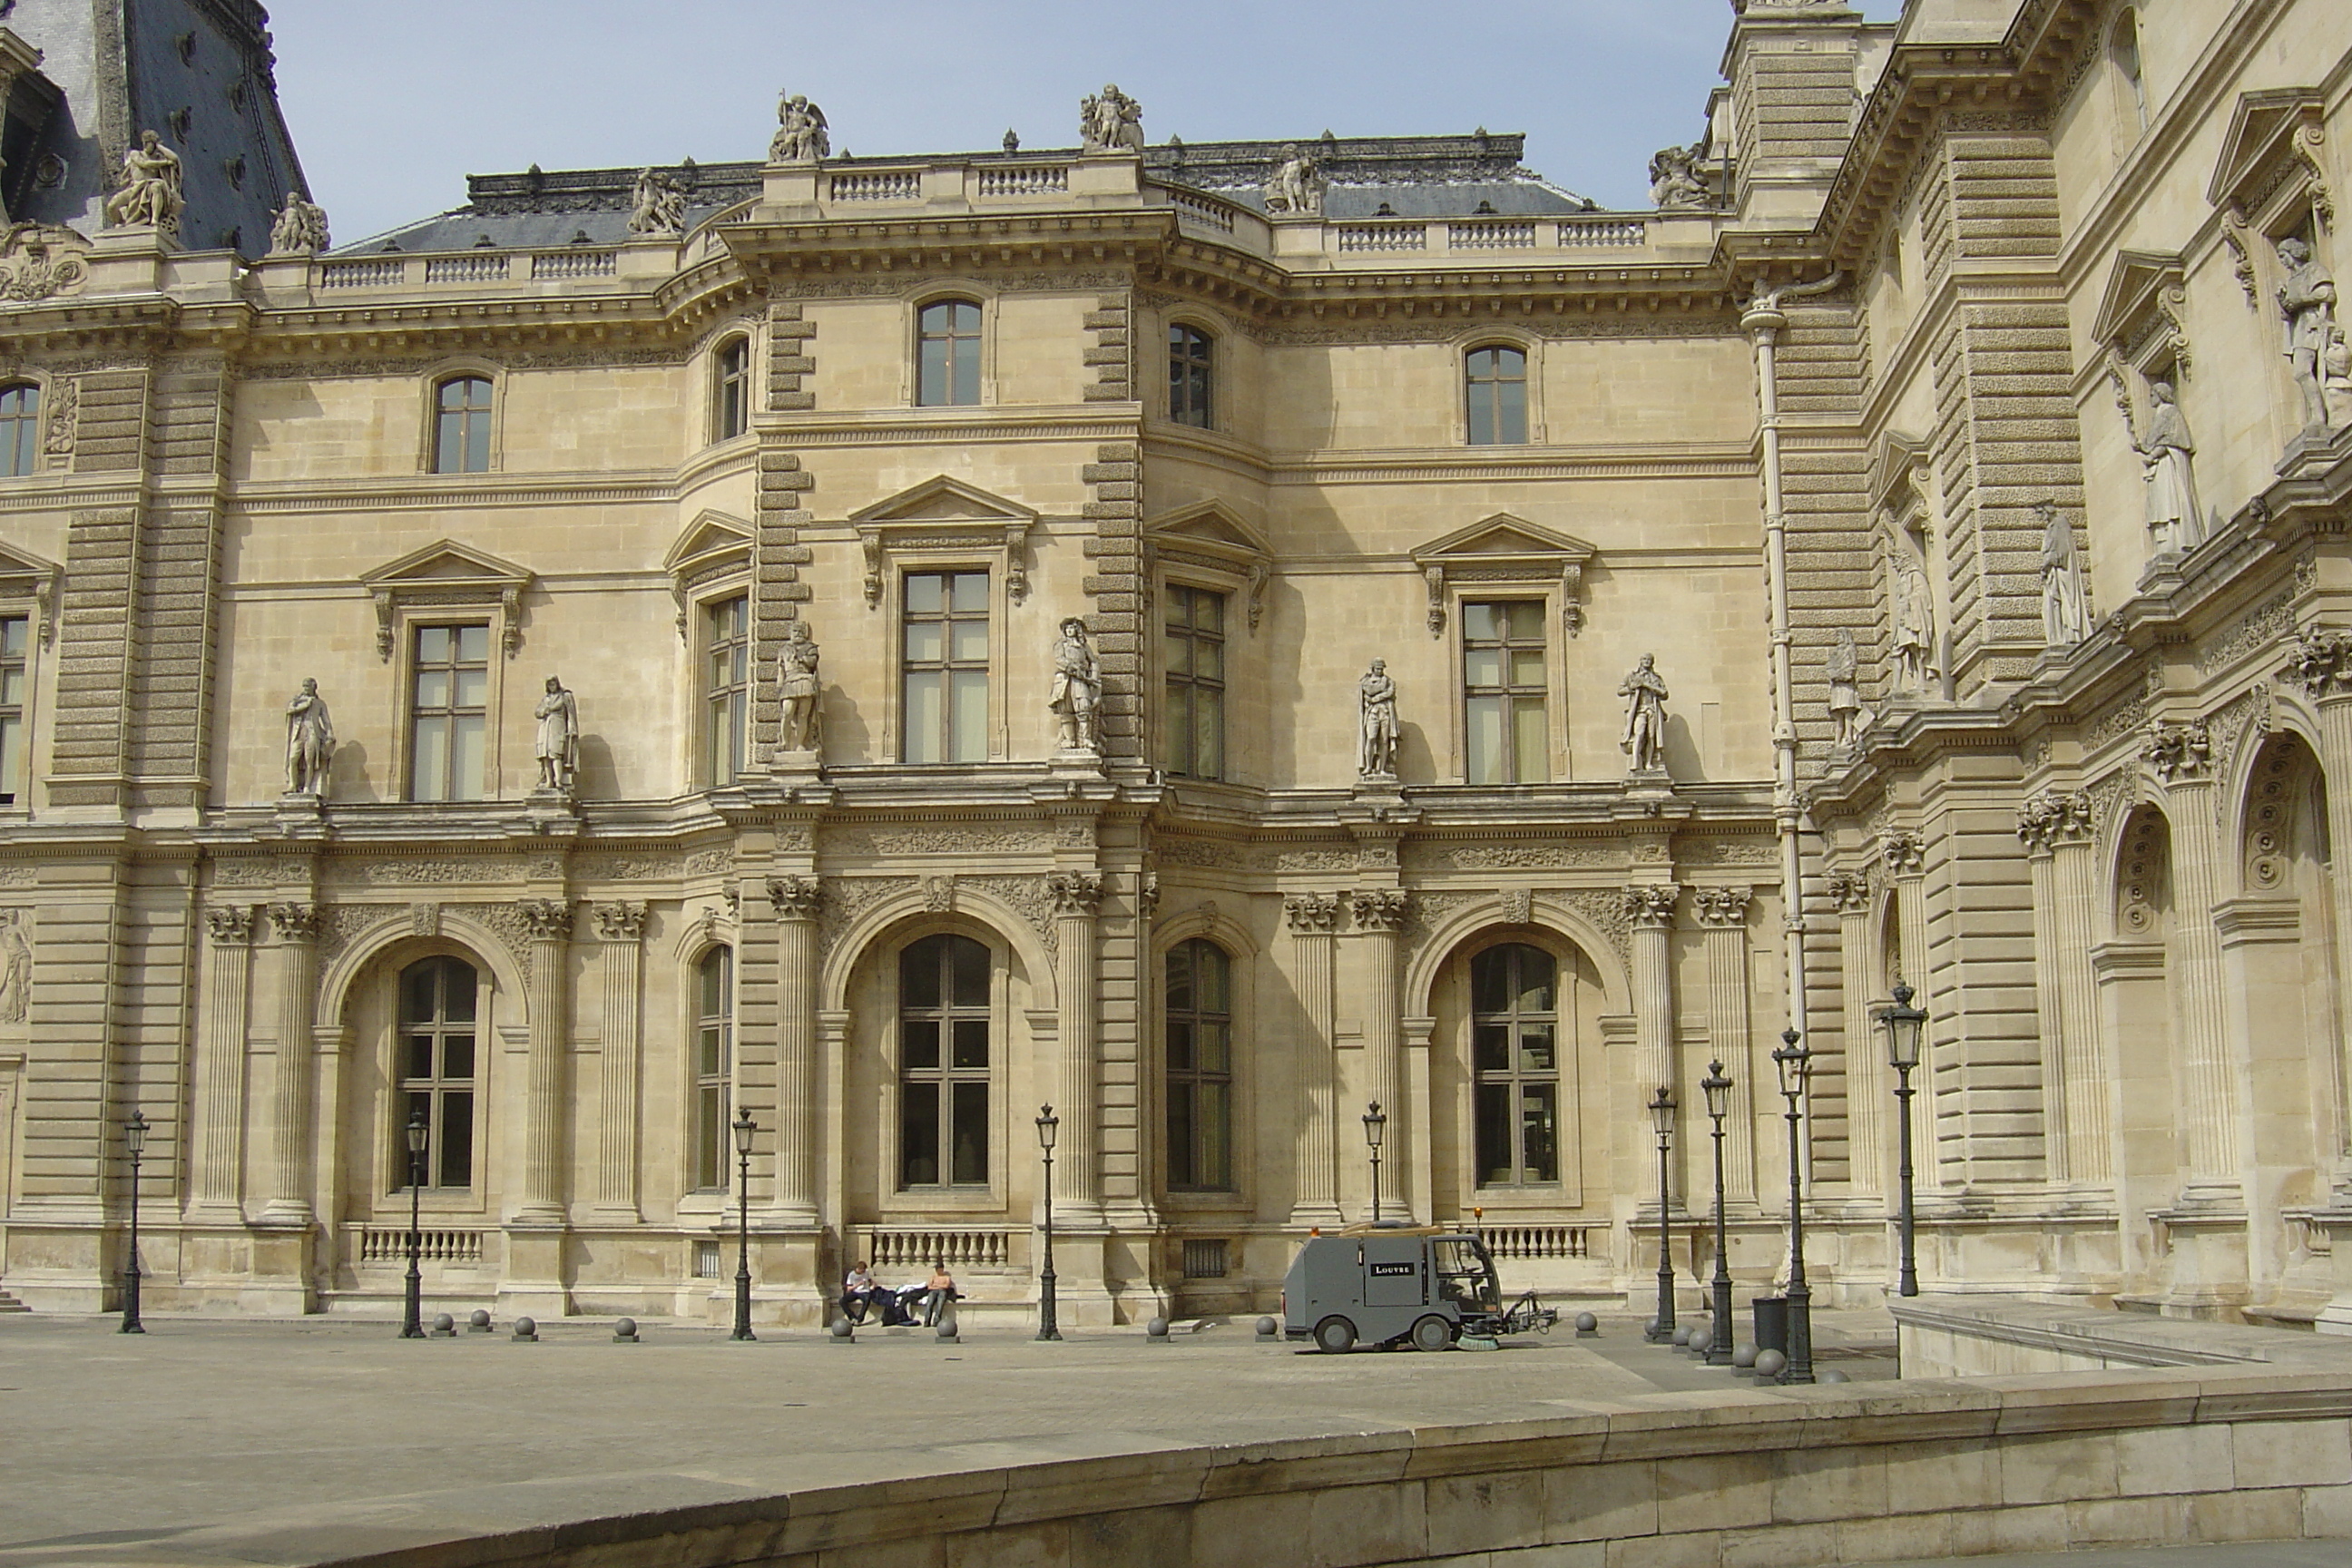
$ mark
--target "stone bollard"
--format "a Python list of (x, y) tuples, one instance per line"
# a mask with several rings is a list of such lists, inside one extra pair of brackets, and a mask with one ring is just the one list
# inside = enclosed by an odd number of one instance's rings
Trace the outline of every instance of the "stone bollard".
[(942, 1315), (936, 1327), (936, 1337), (939, 1342), (945, 1344), (961, 1343), (956, 1320), (950, 1315)]
[(1842, 1370), (1832, 1368), (1825, 1370), (1819, 1373), (1816, 1381), (1822, 1384), (1851, 1383), (1850, 1375)]
[(511, 1339), (516, 1342), (538, 1342), (535, 1320), (528, 1316), (520, 1316), (513, 1321)]
[(1760, 1381), (1776, 1381), (1787, 1367), (1787, 1357), (1780, 1351), (1767, 1348), (1759, 1352), (1754, 1364), (1756, 1376)]
[(1732, 1364), (1737, 1375), (1752, 1377), (1760, 1349), (1754, 1342), (1741, 1341), (1735, 1344), (1732, 1356)]
[(852, 1344), (856, 1342), (854, 1327), (845, 1315), (837, 1315), (830, 1324), (827, 1338), (828, 1344)]
[(490, 1313), (487, 1310), (476, 1309), (468, 1315), (468, 1327), (470, 1332), (484, 1333), (491, 1331), (492, 1324)]
[(615, 1321), (613, 1338), (614, 1342), (634, 1344), (641, 1342), (637, 1324), (634, 1319), (623, 1316)]
[(1654, 1315), (1644, 1321), (1643, 1333), (1646, 1340), (1654, 1342), (1658, 1335), (1660, 1320)]
[(456, 1331), (454, 1319), (450, 1314), (444, 1312), (436, 1314), (432, 1320), (431, 1337), (455, 1337)]
[(1272, 1315), (1258, 1317), (1255, 1325), (1255, 1337), (1257, 1343), (1282, 1342), (1281, 1324)]
[(1574, 1317), (1575, 1336), (1580, 1339), (1599, 1336), (1598, 1319), (1591, 1311), (1580, 1311)]
[(1146, 1322), (1147, 1343), (1164, 1346), (1170, 1342), (1170, 1323), (1165, 1317), (1155, 1316)]

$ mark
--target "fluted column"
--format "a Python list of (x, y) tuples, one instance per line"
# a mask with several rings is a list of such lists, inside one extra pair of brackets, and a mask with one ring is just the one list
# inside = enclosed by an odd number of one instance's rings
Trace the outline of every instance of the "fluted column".
[(1707, 1033), (1710, 1051), (1729, 1068), (1732, 1081), (1726, 1128), (1727, 1198), (1731, 1202), (1752, 1203), (1758, 1198), (1755, 1130), (1757, 1068), (1749, 1016), (1747, 919), (1753, 890), (1744, 888), (1705, 888), (1694, 891), (1694, 908), (1699, 925), (1708, 987)]
[(2151, 724), (2146, 754), (2166, 784), (2165, 815), (2171, 835), (2179, 979), (2172, 996), (2180, 1027), (2185, 1076), (2189, 1168), (2180, 1195), (2184, 1202), (2235, 1207), (2244, 1200), (2238, 1178), (2238, 1084), (2228, 1056), (2222, 991), (2223, 973), (2220, 937), (2212, 918), (2219, 879), (2219, 830), (2203, 723), (2174, 724), (2159, 721)]
[(518, 906), (527, 924), (531, 963), (529, 982), (523, 1202), (515, 1218), (541, 1223), (561, 1222), (565, 1213), (565, 1149), (567, 1028), (567, 950), (573, 912), (568, 901), (553, 899), (523, 900)]
[(321, 925), (321, 908), (308, 902), (285, 901), (269, 904), (267, 913), (277, 937), (278, 978), (273, 1014), (277, 1039), (271, 1089), (272, 1115), (268, 1191), (262, 1218), (279, 1224), (307, 1224), (312, 1215), (309, 1174), (311, 1146), (312, 1016), (315, 1008), (316, 944)]
[(1871, 1015), (1873, 966), (1870, 942), (1871, 886), (1866, 874), (1839, 871), (1827, 878), (1827, 891), (1839, 918), (1841, 992), (1846, 1084), (1848, 1179), (1850, 1192), (1863, 1198), (1885, 1194), (1892, 1165), (1887, 1149), (1888, 1100), (1894, 1086), (1881, 1032)]
[(1660, 1086), (1673, 1086), (1679, 1102), (1693, 1106), (1704, 1103), (1695, 1086), (1679, 1083), (1675, 1058), (1673, 993), (1669, 942), (1680, 886), (1671, 883), (1628, 888), (1623, 894), (1623, 907), (1632, 925), (1631, 953), (1635, 1024), (1636, 1096), (1644, 1104)]
[(770, 1211), (789, 1224), (814, 1226), (817, 1221), (818, 1110), (822, 1102), (816, 1041), (818, 946), (821, 882), (816, 877), (782, 876), (767, 879), (767, 890), (778, 921), (778, 1075), (776, 1181)]
[[(1400, 1174), (1410, 1170), (1414, 1152), (1414, 1134), (1403, 1092), (1398, 962), (1401, 931), (1409, 909), (1410, 894), (1401, 889), (1352, 891), (1349, 896), (1351, 921), (1362, 949), (1364, 993), (1365, 1099), (1380, 1102), (1387, 1118), (1381, 1162), (1398, 1175), (1394, 1191), (1383, 1194), (1384, 1208), (1391, 1199), (1402, 1200), (1405, 1185)], [(1369, 1194), (1364, 1214), (1370, 1217)]]
[(642, 1110), (641, 1065), (642, 941), (647, 907), (641, 901), (595, 904), (591, 910), (599, 942), (604, 1014), (601, 1068), (596, 1205), (609, 1215), (636, 1219), (638, 1209)]
[(1338, 1197), (1335, 1093), (1333, 959), (1339, 900), (1335, 895), (1306, 895), (1286, 899), (1284, 910), (1293, 943), (1293, 970), (1307, 1027), (1295, 1053), (1297, 1079), (1295, 1199), (1290, 1219), (1291, 1226), (1337, 1225), (1341, 1219)]
[(251, 904), (211, 908), (205, 914), (212, 942), (206, 988), (198, 1093), (203, 1110), (194, 1177), (193, 1207), (227, 1218), (241, 1217), (247, 1106), (246, 1069), (252, 947), (257, 911)]
[(1056, 1207), (1066, 1206), (1074, 1221), (1080, 1221), (1099, 1211), (1102, 1194), (1096, 933), (1097, 913), (1105, 889), (1099, 874), (1061, 871), (1047, 879), (1054, 904), (1059, 964), (1058, 1092), (1056, 1103), (1061, 1124), (1056, 1157)]

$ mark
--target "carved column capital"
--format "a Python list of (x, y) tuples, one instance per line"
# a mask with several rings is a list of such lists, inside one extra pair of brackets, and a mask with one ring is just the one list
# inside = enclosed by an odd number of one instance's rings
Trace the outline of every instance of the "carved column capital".
[(2280, 678), (2301, 689), (2312, 700), (2352, 694), (2352, 632), (2314, 626), (2295, 633), (2285, 665), (2279, 670)]
[(1666, 930), (1672, 927), (1676, 906), (1683, 889), (1679, 884), (1669, 883), (1630, 887), (1622, 891), (1622, 907), (1625, 914), (1637, 929)]
[(1064, 872), (1052, 874), (1047, 879), (1047, 887), (1057, 917), (1093, 917), (1104, 895), (1103, 879), (1097, 874)]
[(1348, 899), (1351, 920), (1359, 931), (1393, 932), (1402, 929), (1409, 913), (1410, 893), (1402, 889), (1368, 889), (1349, 892)]
[(1162, 895), (1157, 871), (1149, 871), (1139, 875), (1136, 894), (1136, 905), (1139, 917), (1147, 921), (1155, 917)]
[(1924, 869), (1924, 840), (1918, 833), (1905, 829), (1885, 829), (1879, 835), (1878, 855), (1887, 873), (1895, 877), (1916, 875)]
[(2164, 783), (2195, 780), (2206, 775), (2210, 761), (2210, 740), (2207, 724), (2200, 719), (2180, 723), (2159, 720), (2150, 721), (2142, 755)]
[(221, 946), (238, 946), (249, 944), (254, 937), (257, 922), (257, 909), (250, 905), (214, 906), (206, 910), (205, 918), (213, 942)]
[(2064, 792), (2053, 789), (2042, 791), (2020, 805), (2017, 813), (2017, 835), (2032, 853), (2052, 853), (2061, 843), (2087, 840), (2093, 829), (2093, 805), (2088, 792)]
[(1695, 890), (1693, 897), (1696, 914), (1701, 926), (1722, 928), (1741, 928), (1745, 926), (1754, 890), (1748, 888), (1702, 888)]
[(1872, 889), (1868, 874), (1864, 871), (1840, 871), (1830, 873), (1825, 881), (1825, 890), (1832, 903), (1841, 915), (1865, 912), (1871, 903)]
[(567, 940), (573, 921), (571, 903), (561, 900), (528, 899), (519, 901), (516, 907), (525, 921), (530, 939), (541, 942)]
[(598, 902), (590, 908), (599, 940), (606, 943), (628, 943), (642, 940), (647, 911), (647, 905), (641, 901)]
[(1340, 901), (1337, 895), (1299, 895), (1285, 900), (1285, 916), (1290, 931), (1301, 934), (1328, 934), (1335, 930), (1339, 914)]
[(819, 918), (822, 900), (822, 880), (815, 877), (780, 876), (768, 878), (765, 884), (767, 896), (778, 919), (787, 921), (814, 921)]
[(316, 904), (288, 901), (270, 904), (266, 912), (280, 942), (313, 943), (319, 937), (323, 922), (323, 909)]

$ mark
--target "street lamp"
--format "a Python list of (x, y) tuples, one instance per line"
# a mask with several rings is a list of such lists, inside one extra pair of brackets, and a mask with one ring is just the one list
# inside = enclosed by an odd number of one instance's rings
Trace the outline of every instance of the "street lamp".
[(1910, 1075), (1918, 1065), (1926, 1011), (1910, 1005), (1914, 993), (1910, 986), (1898, 983), (1892, 988), (1895, 1005), (1880, 1012), (1879, 1017), (1885, 1029), (1889, 1062), (1898, 1074), (1899, 1131), (1899, 1252), (1898, 1295), (1914, 1298), (1918, 1292), (1915, 1248), (1913, 1143), (1911, 1101), (1915, 1092)]
[(1370, 1153), (1371, 1193), (1371, 1220), (1374, 1225), (1381, 1224), (1380, 1155), (1387, 1118), (1382, 1114), (1379, 1101), (1369, 1102), (1367, 1113), (1361, 1118)]
[(1035, 1338), (1041, 1342), (1061, 1342), (1057, 1320), (1056, 1279), (1053, 1258), (1053, 1157), (1059, 1123), (1050, 1104), (1042, 1105), (1035, 1125), (1042, 1152), (1044, 1172), (1044, 1237), (1043, 1266), (1040, 1273), (1039, 1329)]
[(1677, 1107), (1669, 1087), (1661, 1085), (1647, 1106), (1655, 1130), (1659, 1160), (1659, 1237), (1658, 1307), (1654, 1324), (1647, 1337), (1651, 1342), (1669, 1342), (1675, 1330), (1674, 1297), (1674, 1273), (1671, 1263), (1671, 1234), (1668, 1155)]
[(1699, 1083), (1712, 1125), (1715, 1189), (1715, 1259), (1711, 1288), (1711, 1335), (1704, 1361), (1710, 1365), (1729, 1364), (1732, 1359), (1732, 1281), (1728, 1271), (1725, 1214), (1724, 1122), (1728, 1108), (1728, 1092), (1732, 1086), (1719, 1059), (1710, 1063), (1709, 1075)]
[(400, 1337), (406, 1339), (426, 1338), (421, 1321), (421, 1289), (419, 1204), (429, 1131), (424, 1106), (415, 1106), (405, 1130), (411, 1197), (411, 1221), (407, 1237), (407, 1270), (405, 1279), (404, 1312)]
[(1780, 1076), (1780, 1089), (1787, 1104), (1786, 1118), (1789, 1125), (1790, 1276), (1786, 1294), (1788, 1316), (1788, 1363), (1779, 1381), (1793, 1384), (1813, 1383), (1810, 1317), (1810, 1292), (1805, 1278), (1801, 1211), (1801, 1162), (1800, 1145), (1800, 1104), (1810, 1067), (1810, 1052), (1801, 1042), (1800, 1032), (1791, 1026), (1782, 1032), (1783, 1047), (1771, 1053)]
[(131, 1163), (129, 1249), (123, 1274), (122, 1318), (119, 1332), (144, 1334), (140, 1305), (142, 1274), (139, 1262), (138, 1232), (141, 1163), (148, 1126), (141, 1110), (135, 1108), (124, 1127), (124, 1139)]
[(739, 1115), (731, 1125), (738, 1159), (739, 1230), (739, 1265), (735, 1279), (734, 1321), (731, 1340), (750, 1342), (757, 1339), (751, 1327), (751, 1277), (748, 1259), (748, 1190), (751, 1152), (757, 1128), (747, 1109), (739, 1107)]

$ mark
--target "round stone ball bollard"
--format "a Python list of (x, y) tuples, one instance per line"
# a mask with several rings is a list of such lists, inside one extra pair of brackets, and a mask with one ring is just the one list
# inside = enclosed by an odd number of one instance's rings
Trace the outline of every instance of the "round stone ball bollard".
[(1830, 1369), (1822, 1372), (1817, 1376), (1817, 1382), (1823, 1384), (1846, 1384), (1852, 1382), (1849, 1374), (1839, 1369)]
[(1756, 1376), (1760, 1380), (1777, 1380), (1786, 1369), (1787, 1359), (1784, 1353), (1777, 1350), (1768, 1348), (1759, 1352), (1754, 1363)]
[(1268, 1315), (1259, 1317), (1255, 1323), (1255, 1338), (1258, 1342), (1278, 1342), (1282, 1338), (1281, 1326), (1275, 1317)]
[(1166, 1317), (1155, 1316), (1147, 1321), (1145, 1328), (1148, 1343), (1164, 1346), (1170, 1342), (1170, 1324)]
[(944, 1344), (961, 1343), (956, 1321), (950, 1316), (943, 1316), (936, 1326), (936, 1337), (938, 1342)]
[(1659, 1333), (1659, 1320), (1655, 1315), (1644, 1320), (1643, 1331), (1644, 1339), (1655, 1342)]
[(1597, 1337), (1599, 1332), (1597, 1316), (1590, 1311), (1580, 1311), (1573, 1320), (1577, 1338)]
[(1732, 1353), (1732, 1364), (1735, 1369), (1744, 1373), (1753, 1373), (1759, 1352), (1759, 1346), (1754, 1342), (1741, 1341), (1734, 1346)]
[(511, 1338), (514, 1342), (537, 1342), (539, 1338), (535, 1320), (528, 1316), (520, 1316), (513, 1321)]
[(838, 1344), (855, 1343), (855, 1327), (845, 1315), (836, 1315), (832, 1321), (828, 1329), (828, 1342)]
[(456, 1332), (454, 1319), (449, 1313), (436, 1313), (432, 1321), (431, 1331), (432, 1337), (454, 1337)]
[(641, 1342), (636, 1321), (633, 1318), (622, 1317), (615, 1321), (613, 1338), (614, 1342), (634, 1344)]
[(484, 1333), (491, 1331), (492, 1325), (490, 1313), (487, 1310), (476, 1309), (468, 1314), (468, 1327), (470, 1332)]

